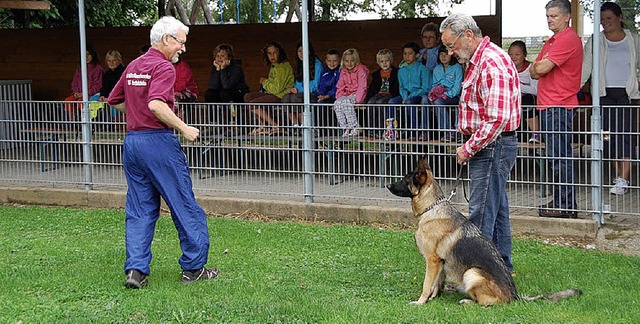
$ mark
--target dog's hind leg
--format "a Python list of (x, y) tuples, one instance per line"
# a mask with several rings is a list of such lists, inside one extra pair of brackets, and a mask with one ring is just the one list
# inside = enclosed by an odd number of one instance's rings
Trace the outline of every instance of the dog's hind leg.
[[(465, 293), (474, 300), (474, 301), (483, 306), (488, 306), (504, 302), (510, 302), (509, 296), (505, 296), (496, 284), (491, 280), (481, 274), (481, 272), (474, 268), (467, 270), (463, 276), (463, 281), (465, 288)], [(464, 304), (468, 303), (468, 301), (463, 300), (459, 303)]]
[[(419, 300), (411, 302), (411, 304), (416, 305), (421, 305), (430, 300), (436, 297), (440, 290), (439, 287), (433, 290), (437, 283), (437, 279), (444, 280), (444, 275), (441, 273), (443, 269), (443, 260), (436, 255), (431, 255), (426, 258), (426, 263), (427, 263), (425, 276), (423, 284), (423, 290)], [(438, 284), (442, 285), (442, 282)]]

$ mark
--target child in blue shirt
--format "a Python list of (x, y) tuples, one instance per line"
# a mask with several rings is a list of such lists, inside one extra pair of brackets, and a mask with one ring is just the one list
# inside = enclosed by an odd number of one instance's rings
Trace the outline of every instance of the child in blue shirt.
[[(302, 41), (298, 40), (296, 47), (297, 51), (296, 62), (296, 66), (294, 72), (295, 80), (294, 87), (287, 89), (286, 93), (281, 100), (282, 103), (290, 103), (297, 104), (304, 103), (303, 60), (303, 54)], [(309, 83), (310, 103), (317, 102), (317, 94), (319, 83), (323, 69), (323, 65), (319, 58), (316, 55), (313, 45), (309, 43), (308, 53), (309, 69)], [(286, 106), (291, 124), (295, 127), (302, 126), (302, 105), (289, 105), (291, 106)]]
[(339, 67), (341, 58), (340, 53), (337, 49), (332, 49), (327, 52), (325, 62), (326, 66), (321, 74), (317, 92), (317, 102), (320, 103), (328, 103), (327, 104), (335, 102), (336, 98), (336, 86), (340, 73)]
[[(333, 104), (336, 100), (337, 83), (340, 75), (340, 71), (341, 53), (336, 49), (331, 49), (326, 53), (325, 62), (326, 67), (322, 71), (318, 85), (317, 96), (317, 102), (321, 104)], [(316, 124), (324, 129), (328, 129), (330, 126), (334, 126), (335, 122), (333, 111), (329, 106), (315, 106), (318, 108), (314, 111)]]
[[(435, 111), (439, 129), (444, 130), (452, 130), (450, 110), (458, 111), (447, 106), (457, 106), (460, 99), (461, 89), (461, 85), (463, 78), (463, 71), (461, 65), (457, 63), (457, 59), (454, 56), (450, 55), (446, 46), (442, 45), (438, 51), (438, 63), (434, 69), (432, 88), (428, 95), (423, 98), (422, 104), (429, 105), (433, 105), (424, 109), (424, 129), (430, 129), (429, 123), (430, 117), (428, 116), (429, 110)], [(454, 133), (453, 131), (446, 131), (440, 140), (448, 142), (452, 140)], [(456, 115), (456, 125), (457, 123), (457, 113)]]
[[(422, 99), (427, 93), (429, 84), (431, 84), (428, 69), (418, 61), (419, 46), (414, 41), (403, 45), (403, 58), (406, 65), (400, 68), (398, 73), (400, 96), (390, 99), (388, 104), (417, 104), (421, 103)], [(409, 128), (416, 129), (418, 126), (418, 107), (414, 106), (406, 107), (406, 116), (409, 116), (403, 120), (409, 120)], [(388, 107), (387, 112), (387, 118), (395, 117), (395, 107)]]

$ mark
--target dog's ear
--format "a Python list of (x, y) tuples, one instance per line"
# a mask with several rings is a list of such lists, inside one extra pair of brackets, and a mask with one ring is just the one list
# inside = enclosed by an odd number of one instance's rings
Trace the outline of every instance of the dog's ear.
[(422, 172), (426, 172), (431, 170), (430, 169), (428, 162), (428, 157), (429, 156), (425, 155), (419, 159), (418, 162), (418, 170)]

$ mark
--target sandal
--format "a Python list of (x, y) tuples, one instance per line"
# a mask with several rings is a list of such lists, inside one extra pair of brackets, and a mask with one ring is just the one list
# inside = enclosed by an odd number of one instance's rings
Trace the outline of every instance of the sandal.
[(282, 129), (278, 128), (274, 128), (269, 131), (268, 135), (274, 136), (275, 135), (284, 135), (285, 133)]
[(264, 135), (268, 133), (269, 132), (261, 127), (259, 127), (254, 129), (246, 135), (251, 136)]

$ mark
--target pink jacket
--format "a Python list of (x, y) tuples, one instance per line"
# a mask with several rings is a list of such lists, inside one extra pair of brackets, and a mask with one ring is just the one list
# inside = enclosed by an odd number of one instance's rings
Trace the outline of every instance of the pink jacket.
[[(95, 94), (100, 92), (101, 86), (102, 88), (103, 68), (99, 65), (87, 64), (87, 72), (88, 92), (88, 96), (90, 97)], [(82, 83), (81, 70), (79, 66), (75, 71), (71, 86), (72, 93), (82, 93)]]
[(336, 99), (337, 99), (343, 96), (347, 96), (356, 93), (356, 103), (359, 104), (363, 103), (367, 92), (367, 82), (369, 71), (367, 67), (360, 63), (351, 72), (344, 68), (340, 71), (340, 76), (336, 86), (337, 89), (336, 94)]
[(174, 65), (176, 72), (176, 81), (174, 87), (174, 92), (182, 92), (187, 89), (197, 97), (199, 93), (197, 85), (194, 79), (192, 71), (189, 66), (184, 60), (180, 60), (179, 62)]

